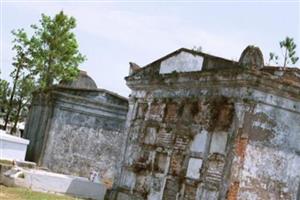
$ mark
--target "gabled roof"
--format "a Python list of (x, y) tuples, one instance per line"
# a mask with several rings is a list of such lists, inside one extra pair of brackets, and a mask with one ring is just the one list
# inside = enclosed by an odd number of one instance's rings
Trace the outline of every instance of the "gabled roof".
[[(134, 76), (143, 74), (148, 73), (151, 71), (159, 71), (159, 67), (160, 63), (183, 52), (196, 56), (200, 56), (203, 57), (203, 65), (202, 70), (216, 69), (216, 68), (220, 69), (221, 68), (227, 68), (238, 67), (239, 63), (235, 61), (226, 59), (208, 54), (201, 52), (185, 48), (181, 48), (164, 56), (154, 61), (139, 69), (138, 69), (126, 78), (127, 79)], [(154, 69), (149, 69), (149, 68), (153, 68)]]
[(149, 66), (150, 66), (155, 63), (160, 62), (169, 58), (181, 52), (185, 52), (190, 53), (194, 55), (200, 55), (198, 56), (208, 57), (221, 60), (227, 62), (238, 64), (238, 62), (231, 60), (212, 55), (198, 51), (197, 51), (190, 49), (184, 48), (180, 48), (175, 51), (168, 54), (154, 61), (149, 64), (148, 64), (144, 67), (142, 68), (145, 68)]
[[(136, 67), (135, 68), (130, 75), (125, 78), (127, 86), (134, 90), (137, 90), (151, 88), (164, 88), (184, 87), (191, 88), (199, 86), (203, 87), (208, 84), (212, 84), (216, 86), (218, 81), (222, 84), (231, 84), (240, 86), (246, 83), (246, 85), (253, 85), (253, 87), (264, 87), (267, 85), (276, 89), (283, 87), (288, 90), (298, 91), (300, 86), (300, 69), (287, 67), (264, 66), (263, 58), (259, 48), (252, 46), (248, 46), (243, 52), (239, 62), (230, 60), (184, 48), (179, 49), (150, 63), (142, 68)], [(192, 68), (186, 63), (192, 63)], [(264, 82), (265, 86), (260, 83)]]
[[(243, 67), (241, 63), (236, 61), (227, 59), (197, 51), (185, 48), (180, 48), (175, 51), (168, 54), (148, 64), (141, 68), (135, 68), (135, 69), (130, 75), (125, 78), (127, 80), (134, 77), (134, 76), (145, 75), (154, 76), (159, 74), (160, 63), (172, 57), (174, 57), (182, 52), (185, 52), (191, 54), (195, 56), (200, 56), (204, 58), (203, 65), (201, 71), (213, 70), (228, 69)], [(284, 70), (283, 69), (282, 67), (274, 66), (264, 66), (261, 68), (259, 68), (259, 70), (267, 72), (272, 72), (280, 70)], [(284, 68), (285, 72), (295, 72), (300, 73), (300, 69), (295, 67), (286, 67)], [(256, 50), (260, 52), (259, 48), (252, 46), (248, 46), (243, 52), (243, 53), (248, 49), (254, 48)]]

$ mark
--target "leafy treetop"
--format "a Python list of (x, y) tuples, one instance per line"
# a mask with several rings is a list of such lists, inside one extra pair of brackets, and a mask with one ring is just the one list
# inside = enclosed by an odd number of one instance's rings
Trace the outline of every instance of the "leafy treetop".
[(49, 87), (55, 83), (64, 80), (68, 81), (77, 77), (79, 72), (78, 66), (85, 60), (85, 56), (80, 53), (78, 49), (78, 44), (75, 35), (72, 31), (76, 26), (76, 22), (75, 18), (66, 16), (62, 11), (52, 18), (49, 16), (43, 14), (39, 25), (31, 25), (34, 31), (33, 36), (29, 39), (24, 31), (20, 29), (21, 33), (19, 39), (24, 40), (24, 44), (28, 45), (30, 65), (33, 75), (38, 75), (38, 84), (40, 88), (44, 89)]
[[(296, 64), (299, 59), (300, 58), (296, 56), (296, 47), (297, 47), (295, 43), (293, 38), (287, 37), (286, 36), (285, 40), (279, 42), (279, 43), (282, 53), (284, 61), (283, 62), (283, 67), (286, 67), (288, 63), (289, 64), (292, 63), (292, 64)], [(272, 52), (270, 52), (269, 57), (269, 62), (274, 62), (277, 64), (278, 64), (279, 58), (279, 56)]]

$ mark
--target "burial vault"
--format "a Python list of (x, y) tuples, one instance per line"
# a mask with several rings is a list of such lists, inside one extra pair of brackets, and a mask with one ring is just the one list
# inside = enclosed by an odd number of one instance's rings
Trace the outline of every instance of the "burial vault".
[(112, 92), (103, 89), (99, 89), (94, 81), (88, 76), (86, 72), (81, 71), (78, 79), (71, 82), (65, 82), (51, 88), (44, 92), (37, 91), (35, 92), (29, 115), (26, 124), (24, 136), (30, 140), (26, 158), (27, 160), (36, 162), (40, 166), (45, 167), (55, 172), (88, 177), (91, 171), (95, 171), (99, 173), (102, 178), (112, 183), (116, 171), (119, 167), (121, 158), (121, 149), (125, 140), (124, 128), (128, 107), (128, 103), (127, 99)]
[(127, 84), (132, 91), (129, 101), (129, 109), (126, 127), (126, 146), (119, 175), (109, 199), (122, 200), (195, 200), (238, 199), (243, 200), (268, 199), (299, 200), (300, 190), (300, 70), (296, 68), (285, 68), (265, 66), (262, 53), (257, 47), (249, 46), (243, 52), (238, 62), (186, 49), (180, 49), (153, 62), (142, 68), (135, 64), (131, 64), (130, 76), (126, 77)]

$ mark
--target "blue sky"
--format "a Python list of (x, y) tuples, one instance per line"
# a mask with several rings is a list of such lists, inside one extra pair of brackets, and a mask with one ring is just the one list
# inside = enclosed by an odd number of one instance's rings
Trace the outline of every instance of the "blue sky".
[[(259, 46), (263, 52), (266, 63), (270, 51), (276, 52), (281, 55), (278, 42), (288, 36), (293, 37), (296, 43), (300, 46), (300, 1), (205, 1), (200, 2), (192, 1), (146, 1), (142, 2), (132, 1), (65, 1), (14, 1), (4, 0), (1, 4), (1, 64), (2, 78), (8, 79), (9, 74), (12, 69), (11, 64), (14, 53), (11, 49), (12, 37), (10, 33), (12, 29), (23, 28), (30, 33), (29, 26), (38, 22), (42, 13), (53, 15), (62, 10), (67, 14), (74, 16), (77, 20), (77, 27), (75, 31), (80, 47), (80, 51), (89, 59), (79, 67), (86, 71), (96, 82), (98, 86), (118, 93), (127, 97), (131, 90), (125, 84), (124, 77), (128, 75), (130, 61), (143, 66), (179, 48), (184, 47), (202, 46), (204, 52), (223, 57), (237, 60), (245, 47), (249, 44)], [(300, 50), (298, 46), (297, 53), (300, 58)], [(296, 65), (300, 67), (300, 62)]]

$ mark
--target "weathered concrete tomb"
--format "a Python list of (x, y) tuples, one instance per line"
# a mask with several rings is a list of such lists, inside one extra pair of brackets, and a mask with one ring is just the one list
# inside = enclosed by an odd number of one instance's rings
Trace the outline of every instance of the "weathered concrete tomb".
[(36, 162), (38, 165), (49, 168), (53, 172), (89, 177), (91, 171), (99, 172), (102, 178), (112, 181), (117, 168), (119, 168), (121, 157), (121, 148), (124, 143), (125, 137), (124, 129), (128, 107), (128, 103), (127, 99), (109, 91), (102, 89), (98, 89), (96, 84), (85, 72), (81, 71), (78, 79), (71, 82), (62, 83), (42, 93), (36, 92), (34, 98), (26, 125), (24, 135), (30, 142), (26, 157), (27, 160)]
[(180, 49), (142, 68), (132, 63), (130, 74), (126, 79), (128, 85), (132, 90), (131, 96), (129, 100), (129, 111), (126, 126), (127, 141), (119, 177), (109, 199), (124, 200), (215, 200), (220, 199), (236, 200), (279, 200), (299, 200), (300, 188), (300, 70), (296, 68), (284, 68), (265, 66), (261, 51), (257, 47), (249, 46), (243, 52), (239, 62), (232, 61), (187, 49)]

